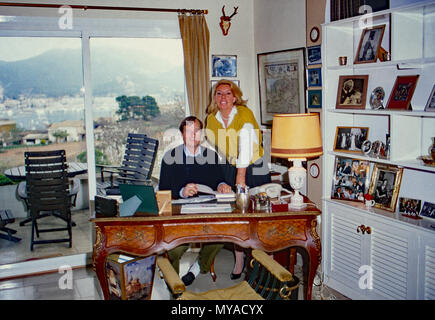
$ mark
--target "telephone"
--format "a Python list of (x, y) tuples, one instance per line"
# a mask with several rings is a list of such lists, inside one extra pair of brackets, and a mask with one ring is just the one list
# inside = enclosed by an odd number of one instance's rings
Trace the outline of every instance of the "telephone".
[[(275, 198), (280, 197), (281, 193), (281, 191), (284, 191), (290, 194), (292, 193), (288, 190), (282, 187), (280, 184), (276, 183), (269, 183), (261, 186), (255, 187), (249, 190), (250, 195), (253, 196), (259, 193), (266, 193), (269, 198)], [(288, 197), (286, 196), (285, 196), (283, 197)]]

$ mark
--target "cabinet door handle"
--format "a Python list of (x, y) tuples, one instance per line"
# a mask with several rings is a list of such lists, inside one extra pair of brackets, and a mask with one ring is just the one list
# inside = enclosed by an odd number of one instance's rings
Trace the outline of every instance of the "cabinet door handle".
[(371, 234), (371, 227), (369, 226), (367, 226), (365, 230), (367, 233), (367, 234)]
[(357, 227), (357, 233), (359, 233), (361, 231), (363, 235), (365, 233), (366, 227), (363, 225), (361, 225)]

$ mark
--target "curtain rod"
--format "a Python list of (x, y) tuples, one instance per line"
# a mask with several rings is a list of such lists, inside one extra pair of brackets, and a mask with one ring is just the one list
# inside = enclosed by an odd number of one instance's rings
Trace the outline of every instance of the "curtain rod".
[[(65, 5), (66, 6), (70, 7), (74, 9), (93, 10), (108, 10), (141, 11), (166, 12), (188, 13), (195, 14), (208, 14), (208, 10), (186, 9), (178, 9), (156, 8), (151, 8), (129, 7), (102, 6), (84, 5)], [(25, 3), (0, 2), (0, 6), (22, 7), (45, 8), (58, 8), (64, 5), (56, 4)]]

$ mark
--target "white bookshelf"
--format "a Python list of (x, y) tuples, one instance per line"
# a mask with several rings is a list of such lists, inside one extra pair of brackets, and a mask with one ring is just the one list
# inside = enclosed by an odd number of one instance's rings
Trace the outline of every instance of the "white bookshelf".
[[(426, 166), (418, 157), (428, 155), (435, 132), (435, 112), (425, 112), (424, 109), (435, 81), (435, 1), (373, 13), (363, 17), (354, 17), (322, 25), (322, 75), (324, 112), (322, 113), (324, 154), (323, 158), (322, 225), (322, 267), (323, 279), (327, 284), (354, 299), (435, 299), (435, 269), (428, 270), (435, 251), (435, 219), (416, 220), (404, 217), (398, 212), (399, 204), (394, 212), (378, 209), (367, 209), (362, 203), (331, 199), (335, 160), (336, 156), (367, 160), (370, 164), (370, 179), (375, 162), (404, 167), (399, 196), (435, 203), (435, 167)], [(369, 127), (368, 139), (386, 141), (386, 134), (390, 135), (390, 155), (388, 159), (368, 157), (361, 153), (334, 152), (336, 126)], [(369, 103), (370, 95), (374, 88), (381, 86), (385, 90), (384, 106), (386, 106), (397, 76), (417, 74), (419, 78), (411, 103), (413, 111), (384, 110), (372, 110)], [(339, 79), (340, 75), (369, 75), (365, 109), (335, 109)], [(363, 29), (368, 26), (386, 25), (381, 46), (391, 53), (391, 61), (358, 64), (353, 64)], [(373, 289), (363, 289), (358, 285), (362, 275), (358, 273), (358, 268), (365, 264), (372, 268)], [(362, 224), (371, 227), (371, 234), (362, 234), (355, 229)], [(341, 56), (347, 56), (347, 66), (340, 66), (337, 59)]]

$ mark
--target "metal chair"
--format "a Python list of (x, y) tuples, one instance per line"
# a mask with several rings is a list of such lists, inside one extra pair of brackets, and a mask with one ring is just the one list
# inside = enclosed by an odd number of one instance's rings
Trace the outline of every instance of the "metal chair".
[[(159, 141), (155, 139), (147, 137), (146, 134), (137, 134), (129, 133), (127, 139), (126, 147), (122, 164), (120, 167), (114, 166), (109, 166), (97, 165), (97, 168), (101, 168), (101, 183), (97, 183), (97, 193), (100, 195), (120, 195), (119, 186), (120, 183), (140, 184), (149, 183), (157, 154), (157, 152)], [(109, 173), (110, 175), (109, 182), (105, 181), (104, 173)], [(116, 180), (114, 182), (114, 176), (117, 176)]]
[[(67, 174), (67, 164), (65, 150), (55, 150), (51, 151), (43, 151), (25, 152), (26, 184), (26, 191), (28, 198), (29, 209), (32, 221), (31, 240), (30, 248), (32, 252), (35, 244), (42, 244), (68, 242), (71, 249), (72, 243), (72, 233), (71, 210), (72, 204), (70, 194), (70, 186)], [(66, 227), (39, 229), (38, 222), (39, 218), (50, 215), (56, 217), (66, 223)], [(57, 238), (42, 240), (35, 240), (35, 232), (38, 239), (41, 232), (57, 232), (59, 231), (67, 231), (68, 237), (64, 238)]]
[(184, 284), (171, 264), (168, 259), (162, 256), (158, 257), (157, 264), (162, 274), (164, 279), (175, 298), (179, 300), (282, 300), (296, 300), (298, 295), (298, 290), (300, 281), (281, 265), (263, 251), (255, 249), (252, 252), (252, 259), (248, 268), (248, 272), (247, 279), (232, 287), (223, 289), (216, 289), (198, 293), (196, 292), (187, 291)]

